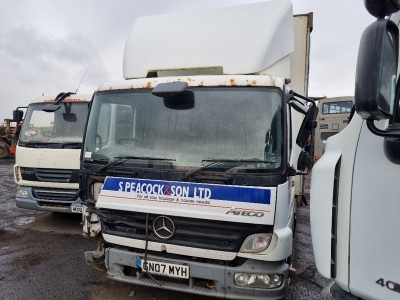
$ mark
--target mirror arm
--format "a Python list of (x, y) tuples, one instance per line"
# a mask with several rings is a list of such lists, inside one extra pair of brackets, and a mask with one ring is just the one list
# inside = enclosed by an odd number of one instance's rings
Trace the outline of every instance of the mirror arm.
[(304, 172), (296, 171), (296, 175), (309, 175), (311, 171), (312, 167), (309, 167), (307, 172)]
[(299, 94), (293, 91), (288, 92), (291, 93), (296, 97), (300, 98), (307, 101), (308, 102), (312, 102), (315, 107), (315, 101), (311, 98), (306, 97)]
[(376, 127), (373, 119), (367, 119), (366, 122), (368, 129), (374, 134), (378, 136), (386, 137), (390, 137), (399, 138), (400, 136), (400, 131), (399, 129), (395, 130), (381, 130)]
[(57, 95), (55, 100), (53, 104), (55, 105), (59, 105), (60, 102), (66, 98), (73, 94), (76, 94), (72, 92), (68, 92), (66, 93), (60, 93)]

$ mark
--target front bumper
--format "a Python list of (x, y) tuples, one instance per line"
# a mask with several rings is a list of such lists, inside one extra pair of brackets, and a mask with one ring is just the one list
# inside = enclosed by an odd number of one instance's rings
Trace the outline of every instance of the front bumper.
[[(146, 286), (157, 287), (165, 289), (220, 298), (239, 299), (281, 299), (285, 297), (288, 288), (287, 283), (288, 282), (289, 266), (283, 262), (267, 262), (248, 259), (242, 266), (235, 267), (184, 260), (163, 258), (156, 256), (148, 255), (148, 260), (162, 261), (168, 263), (172, 263), (185, 264), (189, 266), (189, 278), (186, 283), (178, 282), (168, 281), (168, 277), (162, 277), (166, 280), (159, 280), (162, 285), (161, 287), (155, 282), (144, 275), (141, 271), (137, 271), (135, 276), (126, 275), (124, 272), (125, 267), (136, 268), (136, 258), (143, 259), (143, 254), (111, 248), (105, 249), (105, 262), (109, 277), (114, 280)], [(237, 286), (234, 282), (234, 273), (242, 272), (256, 274), (281, 274), (283, 277), (283, 282), (280, 287), (273, 289), (263, 289)], [(196, 285), (199, 280), (211, 281), (215, 283), (209, 288)], [(90, 258), (90, 253), (86, 253), (86, 259)]]
[[(16, 206), (20, 208), (45, 211), (65, 213), (76, 213), (82, 210), (81, 200), (77, 195), (78, 191), (73, 189), (66, 191), (72, 195), (75, 194), (76, 196), (71, 196), (71, 200), (65, 201), (65, 194), (63, 194), (61, 188), (58, 192), (57, 189), (47, 189), (50, 191), (57, 192), (60, 196), (58, 200), (56, 197), (53, 199), (43, 199), (35, 197), (33, 192), (32, 187), (18, 186), (17, 189), (25, 191), (27, 194), (26, 198), (16, 196)], [(73, 212), (73, 207), (78, 209)], [(41, 189), (46, 191), (46, 188)]]

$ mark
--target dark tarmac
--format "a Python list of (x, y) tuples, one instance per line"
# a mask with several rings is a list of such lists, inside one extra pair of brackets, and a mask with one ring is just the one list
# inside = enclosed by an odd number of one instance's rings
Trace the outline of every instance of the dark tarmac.
[[(96, 242), (84, 238), (81, 234), (80, 215), (70, 214), (60, 214), (28, 210), (16, 208), (14, 200), (16, 188), (13, 177), (13, 160), (0, 160), (0, 300), (39, 299), (92, 299), (96, 300), (111, 299), (151, 300), (216, 299), (139, 286), (113, 281), (107, 278), (106, 273), (86, 265), (83, 256), (84, 251), (93, 250), (97, 247)], [(294, 266), (297, 270), (297, 277), (291, 281), (286, 300), (306, 300), (319, 299), (321, 288), (329, 282), (317, 272), (312, 251), (309, 221), (309, 206), (298, 207), (297, 229), (295, 243)]]

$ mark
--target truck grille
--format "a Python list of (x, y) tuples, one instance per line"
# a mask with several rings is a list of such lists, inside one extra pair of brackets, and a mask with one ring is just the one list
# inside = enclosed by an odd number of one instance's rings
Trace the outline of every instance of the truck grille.
[(39, 168), (35, 169), (35, 174), (37, 178), (41, 181), (50, 182), (59, 182), (68, 183), (72, 175), (72, 170), (49, 169), (37, 169)]
[(77, 190), (65, 189), (49, 189), (37, 188), (33, 188), (32, 191), (34, 197), (41, 200), (48, 201), (74, 202), (77, 198)]
[(31, 181), (51, 182), (66, 183), (79, 183), (79, 169), (58, 169), (38, 168), (20, 167), (20, 172), (22, 180)]
[[(175, 233), (169, 240), (163, 240), (157, 237), (153, 230), (153, 222), (159, 215), (148, 214), (148, 231), (149, 235), (148, 240), (151, 241), (184, 246), (223, 251), (234, 252), (238, 252), (246, 237), (252, 234), (259, 233), (269, 233), (273, 231), (273, 226), (269, 225), (265, 225), (238, 223), (209, 220), (187, 218), (183, 217), (168, 216), (173, 222), (176, 228)], [(107, 234), (135, 239), (146, 240), (146, 213), (131, 212), (131, 213), (107, 210), (95, 210), (100, 217), (102, 226), (102, 231)]]

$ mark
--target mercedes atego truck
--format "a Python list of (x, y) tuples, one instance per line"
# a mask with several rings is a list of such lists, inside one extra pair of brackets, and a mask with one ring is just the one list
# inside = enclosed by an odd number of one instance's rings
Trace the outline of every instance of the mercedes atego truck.
[(87, 261), (105, 264), (110, 278), (124, 282), (223, 298), (240, 299), (280, 299), (286, 296), (291, 270), (292, 241), (295, 223), (295, 174), (305, 174), (310, 168), (310, 154), (303, 150), (314, 128), (317, 109), (314, 102), (307, 98), (310, 34), (312, 27), (312, 13), (294, 16), (290, 0), (274, 0), (204, 11), (143, 17), (137, 19), (126, 43), (124, 55), (124, 80), (102, 84), (96, 91), (90, 108), (82, 152), (80, 194), (84, 204), (83, 229), (86, 236), (99, 241), (98, 249), (84, 253)]

